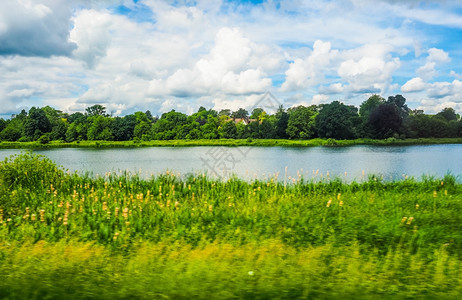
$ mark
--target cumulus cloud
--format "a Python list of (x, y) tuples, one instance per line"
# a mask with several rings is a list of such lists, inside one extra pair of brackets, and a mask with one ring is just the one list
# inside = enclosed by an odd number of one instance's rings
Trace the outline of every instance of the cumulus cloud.
[(393, 73), (401, 66), (401, 62), (398, 57), (394, 57), (390, 54), (394, 49), (390, 45), (378, 44), (368, 44), (358, 48), (347, 51), (343, 54), (344, 60), (340, 65), (338, 69), (338, 74), (347, 84), (346, 89), (351, 92), (356, 93), (382, 93), (388, 90), (392, 80)]
[(424, 90), (426, 86), (426, 85), (422, 78), (418, 77), (416, 77), (408, 81), (401, 87), (401, 91), (406, 93), (407, 92), (419, 92)]
[[(267, 78), (263, 67), (252, 68), (251, 64), (255, 59), (256, 54), (264, 57), (265, 55), (256, 51), (258, 45), (254, 44), (248, 39), (243, 36), (239, 29), (226, 27), (219, 30), (216, 36), (215, 43), (209, 54), (199, 59), (192, 68), (183, 68), (178, 70), (166, 79), (155, 79), (151, 82), (150, 93), (153, 95), (171, 94), (179, 97), (198, 96), (220, 92), (231, 95), (240, 94), (260, 93), (271, 87), (272, 82), (270, 78)], [(269, 56), (273, 55), (268, 51)]]
[[(446, 82), (438, 75), (444, 65), (451, 61), (452, 79), (460, 80), (460, 59), (443, 44), (434, 49), (432, 35), (418, 28), (416, 21), (424, 20), (431, 25), (440, 18), (442, 24), (457, 24), (453, 2), (446, 1), (447, 6), (421, 4), (411, 5), (407, 2), (387, 0), (321, 1), (314, 3), (303, 1), (265, 1), (260, 4), (207, 0), (185, 1), (145, 0), (100, 0), (9, 0), (0, 2), (0, 113), (16, 112), (19, 107), (52, 105), (65, 111), (81, 110), (96, 103), (103, 103), (111, 112), (124, 114), (149, 109), (155, 114), (174, 108), (186, 112), (196, 111), (199, 106), (236, 109), (240, 107), (251, 109), (265, 91), (270, 90), (287, 100), (284, 105), (296, 103), (324, 103), (340, 97), (354, 105), (364, 101), (364, 93), (394, 94), (400, 92), (410, 93), (410, 103), (419, 103), (423, 99), (433, 102), (435, 106), (458, 102), (462, 97), (457, 81)], [(400, 89), (401, 80), (407, 81)], [(442, 82), (431, 82), (435, 78)], [(422, 10), (423, 16), (416, 15)]]
[(448, 53), (443, 50), (435, 48), (428, 49), (428, 55), (426, 59), (426, 63), (421, 67), (417, 68), (417, 74), (422, 78), (426, 80), (430, 80), (434, 77), (438, 75), (438, 71), (436, 69), (437, 65), (445, 63), (450, 62), (451, 58), (450, 60)]
[(54, 55), (70, 55), (75, 46), (73, 43), (68, 40), (69, 34), (70, 20), (72, 13), (69, 1), (47, 0), (22, 0), (20, 1), (0, 1), (0, 55), (10, 55), (39, 56), (48, 57)]
[(111, 18), (109, 13), (101, 12), (93, 10), (82, 10), (78, 14), (74, 19), (74, 27), (70, 34), (70, 39), (77, 45), (77, 49), (73, 52), (76, 58), (83, 60), (89, 68), (93, 68), (98, 59), (104, 57), (111, 41), (111, 36), (109, 32), (109, 29), (111, 25)]
[(325, 42), (318, 40), (314, 43), (312, 53), (304, 58), (299, 58), (289, 65), (289, 69), (285, 72), (286, 76), (286, 80), (282, 85), (280, 90), (284, 92), (289, 91), (293, 91), (301, 89), (304, 89), (322, 82), (324, 76), (323, 71), (328, 66), (338, 53), (337, 49), (332, 51), (330, 42)]

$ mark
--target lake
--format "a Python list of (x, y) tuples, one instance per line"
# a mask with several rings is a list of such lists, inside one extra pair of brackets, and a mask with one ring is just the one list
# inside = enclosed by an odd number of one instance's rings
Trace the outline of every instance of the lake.
[[(348, 181), (355, 180), (359, 181), (371, 174), (383, 176), (385, 180), (402, 179), (406, 176), (420, 177), (424, 175), (441, 177), (448, 173), (455, 175), (462, 175), (462, 144), (448, 144), (446, 145), (387, 146), (316, 147), (199, 147), (167, 147), (99, 149), (77, 148), (34, 150), (32, 152), (44, 155), (70, 171), (89, 172), (102, 175), (108, 172), (126, 171), (137, 172), (143, 177), (147, 177), (168, 171), (181, 174), (207, 172), (209, 176), (225, 178), (233, 174), (245, 179), (274, 177), (277, 173), (279, 179), (302, 176), (306, 179), (319, 179), (338, 176)], [(0, 159), (19, 153), (24, 150), (14, 149), (0, 149)]]

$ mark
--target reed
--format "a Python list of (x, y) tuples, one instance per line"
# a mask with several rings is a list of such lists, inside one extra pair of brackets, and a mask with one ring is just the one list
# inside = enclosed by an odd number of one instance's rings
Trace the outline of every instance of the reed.
[[(456, 298), (461, 295), (462, 234), (462, 186), (458, 177), (451, 175), (440, 178), (405, 179), (386, 183), (373, 176), (361, 182), (344, 183), (341, 179), (305, 180), (301, 177), (285, 183), (274, 179), (245, 181), (235, 177), (225, 180), (216, 180), (200, 174), (183, 177), (169, 173), (146, 179), (126, 173), (96, 177), (66, 172), (44, 157), (27, 153), (4, 160), (0, 166), (0, 295), (6, 298), (192, 298), (346, 298), (395, 297)], [(27, 172), (24, 179), (13, 181), (13, 172), (18, 176)]]

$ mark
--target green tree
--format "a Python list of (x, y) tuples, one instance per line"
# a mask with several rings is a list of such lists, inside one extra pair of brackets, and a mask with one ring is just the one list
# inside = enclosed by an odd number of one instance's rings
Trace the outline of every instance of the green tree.
[(268, 139), (272, 139), (276, 137), (274, 122), (274, 118), (267, 118), (263, 120), (262, 121), (260, 125), (260, 132), (261, 138)]
[(113, 135), (111, 130), (112, 126), (113, 119), (102, 115), (96, 115), (88, 118), (89, 124), (87, 135), (89, 140), (109, 140), (107, 141), (113, 140)]
[(152, 130), (153, 138), (159, 140), (170, 140), (175, 138), (180, 132), (181, 127), (187, 123), (187, 117), (185, 114), (171, 110), (170, 112), (162, 114), (161, 118), (153, 125)]
[(259, 139), (261, 138), (260, 125), (259, 121), (256, 121), (249, 123), (247, 126), (248, 137)]
[(86, 113), (86, 115), (90, 117), (95, 116), (102, 116), (106, 117), (108, 116), (106, 113), (106, 108), (103, 106), (99, 104), (96, 104), (92, 106), (85, 109)]
[(20, 139), (22, 135), (22, 133), (21, 129), (20, 129), (11, 122), (9, 122), (5, 128), (0, 132), (0, 140), (7, 141), (16, 141)]
[(260, 120), (260, 116), (266, 112), (261, 108), (254, 108), (252, 111), (251, 116), (250, 114), (250, 119), (253, 119)]
[(300, 105), (300, 106), (293, 108), (289, 109), (289, 117), (286, 132), (289, 138), (294, 139), (309, 139), (314, 137), (316, 133), (315, 130), (315, 118), (317, 114), (315, 107), (305, 107)]
[(238, 110), (232, 113), (231, 117), (235, 119), (239, 118), (240, 119), (247, 119), (249, 116), (248, 111), (242, 108), (239, 108)]
[(232, 139), (237, 138), (237, 128), (235, 122), (231, 120), (232, 121), (227, 121), (223, 126), (223, 138)]
[(133, 139), (134, 135), (135, 126), (137, 125), (137, 121), (135, 115), (131, 114), (132, 115), (127, 115), (123, 117), (118, 117), (114, 118), (114, 120), (112, 124), (112, 131), (114, 138), (114, 140), (119, 141), (127, 141)]
[(275, 118), (275, 134), (276, 138), (283, 139), (287, 138), (288, 137), (286, 132), (288, 124), (289, 116), (287, 112), (285, 110), (282, 105), (280, 105), (276, 113)]
[(226, 116), (231, 117), (232, 112), (231, 111), (230, 109), (223, 109), (217, 114), (220, 116)]
[(380, 96), (376, 94), (370, 97), (360, 105), (359, 111), (359, 115), (363, 118), (368, 121), (369, 118), (371, 114), (376, 108), (382, 104), (385, 104), (385, 99)]
[(29, 111), (29, 113), (25, 121), (24, 126), (24, 132), (27, 137), (32, 140), (37, 140), (45, 133), (51, 132), (52, 126), (44, 110), (40, 108), (32, 107)]
[(397, 109), (397, 110), (400, 115), (402, 120), (403, 120), (409, 115), (410, 111), (410, 110), (405, 103), (406, 101), (406, 99), (401, 95), (397, 95), (395, 96), (389, 96), (387, 101), (386, 103), (394, 105)]
[(445, 108), (435, 116), (439, 116), (443, 118), (448, 121), (457, 121), (458, 119), (458, 117), (454, 109), (452, 108)]
[(147, 139), (152, 127), (152, 123), (148, 116), (145, 113), (141, 112), (137, 112), (134, 114), (136, 119), (136, 124), (133, 133), (134, 137), (138, 138), (139, 139)]
[(403, 123), (403, 119), (397, 106), (391, 103), (387, 103), (381, 105), (374, 110), (371, 115), (369, 120), (374, 130), (374, 137), (379, 138), (386, 138), (391, 137), (399, 133)]
[(324, 105), (321, 109), (319, 113), (315, 118), (316, 130), (319, 137), (323, 138), (346, 139), (354, 139), (357, 125), (357, 116), (358, 118), (357, 108), (353, 106), (348, 106), (343, 104), (338, 101), (333, 101), (332, 103)]
[(2, 118), (0, 118), (0, 133), (7, 125), (6, 119), (5, 121), (3, 118)]

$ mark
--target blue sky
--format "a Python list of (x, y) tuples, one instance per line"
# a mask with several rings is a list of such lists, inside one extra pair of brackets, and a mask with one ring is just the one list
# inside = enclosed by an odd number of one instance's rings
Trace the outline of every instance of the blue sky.
[(251, 110), (265, 92), (270, 91), (285, 107), (326, 103), (336, 100), (358, 106), (372, 94), (377, 93), (386, 98), (391, 95), (402, 94), (412, 109), (422, 109), (427, 113), (436, 113), (449, 106), (462, 114), (462, 1), (332, 0), (310, 1), (292, 0), (230, 1), (198, 0), (194, 1), (130, 0), (107, 1), (103, 0), (7, 0), (0, 3), (0, 115), (5, 117), (29, 107), (50, 105), (67, 112), (82, 111), (87, 107), (97, 103), (105, 105), (110, 113), (122, 115), (148, 109), (156, 115), (173, 109), (190, 114), (202, 106), (219, 110), (225, 108), (236, 110), (241, 107)]

